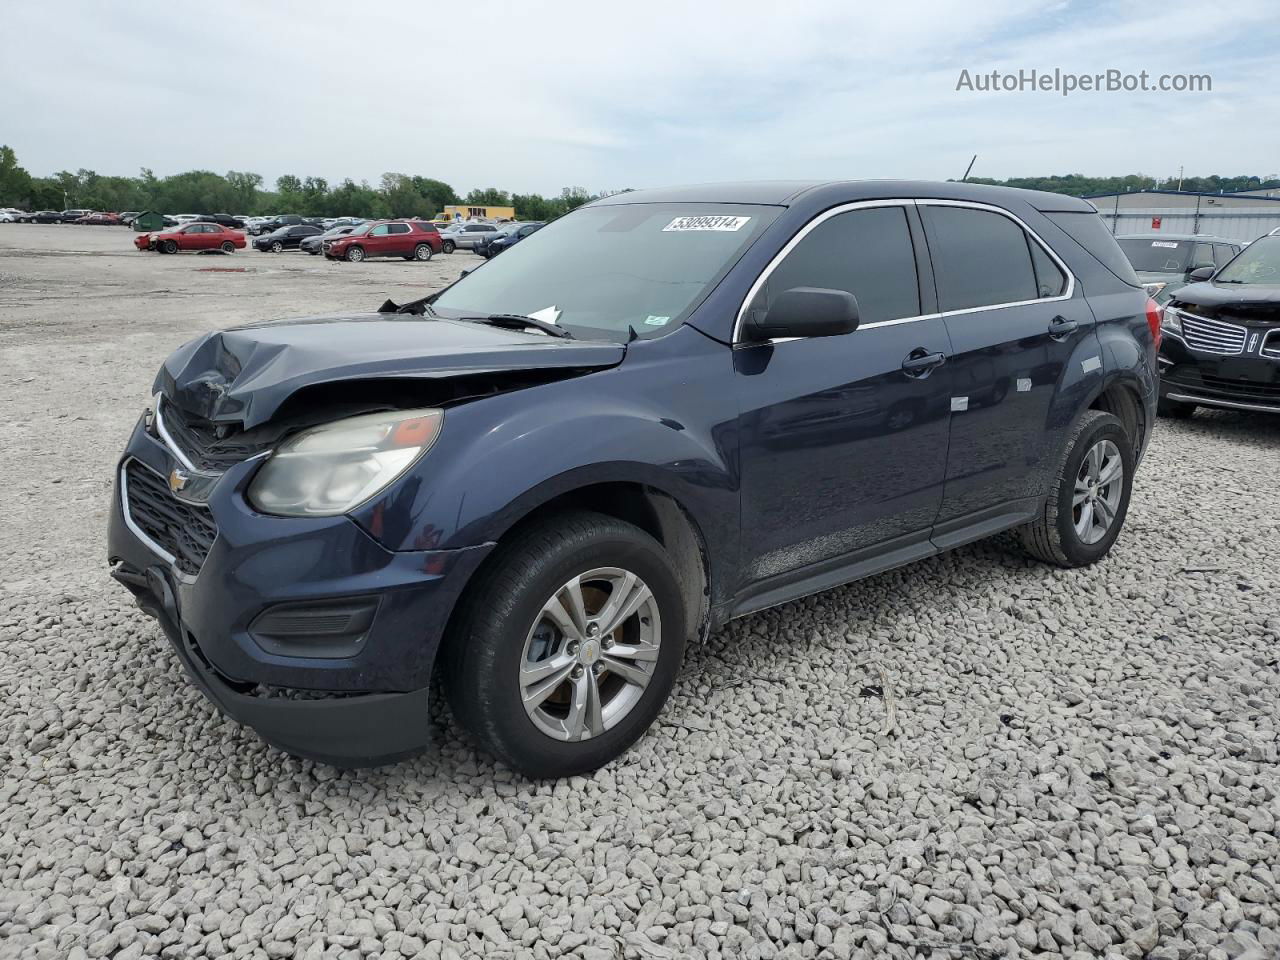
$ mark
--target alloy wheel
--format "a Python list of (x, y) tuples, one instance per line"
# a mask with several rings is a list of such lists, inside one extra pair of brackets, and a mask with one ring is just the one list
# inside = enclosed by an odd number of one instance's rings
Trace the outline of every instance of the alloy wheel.
[(1072, 521), (1076, 533), (1083, 544), (1095, 544), (1106, 536), (1116, 518), (1124, 488), (1124, 466), (1118, 447), (1110, 439), (1101, 439), (1090, 448), (1082, 462), (1075, 481), (1072, 504)]
[(636, 574), (617, 567), (599, 567), (572, 578), (547, 599), (527, 635), (519, 668), (519, 692), (526, 713), (540, 731), (558, 741), (588, 741), (613, 727), (635, 708), (654, 674), (661, 642), (661, 621), (657, 601), (649, 587)]

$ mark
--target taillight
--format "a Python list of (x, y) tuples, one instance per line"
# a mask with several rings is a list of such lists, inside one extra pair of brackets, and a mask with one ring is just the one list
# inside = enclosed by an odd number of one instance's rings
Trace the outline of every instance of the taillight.
[(1161, 329), (1161, 309), (1152, 298), (1148, 297), (1146, 308), (1146, 317), (1148, 325), (1151, 331), (1156, 349), (1158, 350), (1160, 346), (1162, 338)]

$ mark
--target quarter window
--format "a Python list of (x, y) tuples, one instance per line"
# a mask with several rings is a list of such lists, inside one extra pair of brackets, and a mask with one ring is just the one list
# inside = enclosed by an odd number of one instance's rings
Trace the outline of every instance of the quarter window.
[[(1033, 242), (1016, 222), (998, 213), (961, 207), (925, 206), (923, 211), (931, 228), (930, 247), (940, 306), (943, 312), (1033, 300), (1045, 295), (1040, 293), (1030, 247)], [(1052, 285), (1052, 273), (1047, 280)]]
[(876, 207), (839, 214), (815, 226), (772, 272), (752, 303), (752, 310), (765, 311), (779, 294), (796, 287), (812, 287), (842, 290), (853, 294), (858, 301), (861, 323), (869, 323), (920, 315), (919, 285), (912, 242), (905, 209), (901, 207)]
[(1041, 245), (1028, 235), (1026, 239), (1031, 253), (1037, 284), (1038, 296), (1044, 298), (1059, 296), (1065, 291), (1067, 282), (1066, 276)]

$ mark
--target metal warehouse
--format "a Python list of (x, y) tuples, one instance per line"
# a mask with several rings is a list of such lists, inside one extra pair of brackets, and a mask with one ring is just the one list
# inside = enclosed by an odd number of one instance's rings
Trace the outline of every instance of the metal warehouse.
[(1280, 191), (1265, 190), (1228, 194), (1219, 194), (1169, 190), (1150, 190), (1119, 194), (1092, 195), (1086, 198), (1096, 206), (1114, 234), (1207, 234), (1240, 241), (1251, 241), (1280, 226)]

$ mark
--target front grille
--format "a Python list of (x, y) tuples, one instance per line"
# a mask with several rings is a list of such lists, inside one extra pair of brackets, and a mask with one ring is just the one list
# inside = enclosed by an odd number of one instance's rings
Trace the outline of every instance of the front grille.
[(1206, 389), (1210, 391), (1228, 393), (1235, 397), (1245, 397), (1275, 401), (1280, 401), (1280, 383), (1267, 383), (1256, 381), (1230, 379), (1202, 374), (1201, 378)]
[(1225, 355), (1237, 355), (1243, 353), (1247, 332), (1245, 327), (1219, 320), (1201, 317), (1179, 312), (1184, 339), (1188, 346), (1197, 351)]
[(136, 460), (129, 460), (124, 470), (126, 496), (124, 507), (133, 524), (158, 547), (173, 557), (175, 566), (184, 574), (193, 575), (199, 572), (217, 536), (217, 528), (208, 510), (179, 500), (171, 492), (165, 479)]
[(268, 444), (249, 442), (242, 431), (193, 418), (171, 403), (163, 403), (163, 410), (158, 412), (165, 429), (173, 441), (187, 457), (195, 468), (202, 471), (221, 472), (266, 449)]

